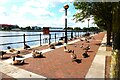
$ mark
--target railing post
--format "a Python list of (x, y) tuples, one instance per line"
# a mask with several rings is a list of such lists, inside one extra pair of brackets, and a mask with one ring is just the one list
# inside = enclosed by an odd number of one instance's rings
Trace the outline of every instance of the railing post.
[(49, 34), (49, 46), (51, 42), (51, 40), (50, 42), (51, 38), (51, 34)]
[(73, 30), (71, 33), (71, 38), (73, 38)]
[(42, 39), (43, 41), (44, 44), (44, 38)]
[(75, 32), (75, 38), (76, 36), (76, 30)]
[(25, 47), (25, 34), (23, 34), (24, 45)]
[(41, 45), (41, 33), (40, 35), (40, 47)]
[(63, 32), (62, 37), (64, 37), (64, 33)]
[(79, 36), (79, 30), (78, 32), (78, 38)]
[(55, 34), (55, 44), (56, 42), (56, 32)]

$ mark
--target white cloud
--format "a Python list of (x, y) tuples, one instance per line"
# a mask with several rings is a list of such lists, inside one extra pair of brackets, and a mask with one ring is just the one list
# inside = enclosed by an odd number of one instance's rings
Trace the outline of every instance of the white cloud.
[(0, 4), (3, 4), (9, 1), (10, 0), (0, 0)]
[[(22, 3), (23, 0), (21, 2), (17, 2), (22, 4), (18, 6), (17, 4), (11, 4), (9, 9), (8, 7), (7, 9), (7, 3), (9, 3), (6, 1), (13, 1), (14, 3), (14, 0), (0, 0), (1, 1), (3, 1), (2, 3), (6, 4), (6, 5), (2, 5), (0, 7), (0, 18), (3, 20), (0, 20), (0, 23), (14, 24), (18, 24), (18, 25), (23, 27), (23, 26), (36, 25), (43, 27), (43, 26), (52, 27), (64, 27), (65, 23), (65, 19), (64, 8), (60, 8), (58, 12), (62, 13), (62, 15), (58, 16), (58, 14), (54, 13), (51, 11), (49, 10), (51, 9), (55, 10), (54, 9), (57, 5), (59, 3), (63, 3), (63, 4), (72, 0), (43, 0), (45, 1), (41, 0), (26, 0), (24, 1), (26, 2)], [(81, 24), (83, 23), (76, 23), (72, 20), (73, 16), (72, 18), (73, 13), (68, 10), (68, 26), (72, 27), (77, 26), (83, 25)], [(87, 22), (85, 22), (84, 25), (88, 26), (87, 25)], [(0, 5), (1, 3), (0, 1)]]
[[(41, 23), (39, 22), (43, 23), (47, 20), (44, 20), (50, 17), (55, 15), (53, 14), (55, 13), (53, 13), (49, 11), (48, 10), (49, 5), (53, 5), (50, 7), (54, 7), (54, 5), (46, 1), (39, 0), (39, 2), (37, 1), (36, 3), (34, 0), (30, 0), (30, 1), (25, 2), (23, 5), (18, 7), (17, 5), (12, 5), (11, 7), (11, 11), (10, 9), (8, 13), (8, 10), (3, 7), (5, 6), (1, 7), (0, 8), (0, 17), (4, 19), (0, 21), (0, 23), (8, 23), (22, 25), (20, 26), (25, 25), (25, 26), (28, 25), (35, 25)], [(34, 18), (39, 18), (35, 20), (33, 19), (29, 19), (25, 16), (28, 14), (33, 15)]]
[(14, 11), (12, 12), (17, 11), (17, 9), (18, 9), (16, 5), (14, 5), (11, 7), (11, 11)]
[(2, 14), (6, 11), (4, 7), (0, 7), (0, 14)]

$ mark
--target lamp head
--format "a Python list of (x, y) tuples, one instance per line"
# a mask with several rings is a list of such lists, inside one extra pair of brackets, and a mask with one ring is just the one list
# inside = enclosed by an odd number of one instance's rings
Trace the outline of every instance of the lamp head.
[(88, 21), (90, 20), (89, 18)]
[(66, 11), (69, 7), (69, 5), (67, 3), (65, 6), (64, 4), (64, 9), (66, 9)]

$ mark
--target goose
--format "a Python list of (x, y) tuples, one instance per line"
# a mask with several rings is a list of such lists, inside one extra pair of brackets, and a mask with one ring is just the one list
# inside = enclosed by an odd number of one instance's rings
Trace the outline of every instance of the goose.
[(90, 45), (87, 46), (87, 47), (82, 50), (89, 50), (90, 49)]
[(26, 49), (30, 48), (30, 46), (26, 44), (24, 45), (24, 49)]

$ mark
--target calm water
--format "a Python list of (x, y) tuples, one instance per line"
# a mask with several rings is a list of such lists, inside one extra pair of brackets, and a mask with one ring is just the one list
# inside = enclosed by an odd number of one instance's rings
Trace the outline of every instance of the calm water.
[[(23, 42), (24, 40), (23, 41), (23, 36), (18, 36), (16, 37), (0, 37), (0, 44), (10, 43), (19, 42)], [(28, 35), (39, 34), (44, 34), (41, 32), (20, 32), (6, 31), (0, 31), (0, 36), (4, 36), (15, 35), (24, 35), (22, 34)], [(7, 46), (11, 46), (13, 48), (23, 48), (23, 43), (18, 43), (20, 44), (16, 44), (4, 45), (0, 45), (0, 50), (7, 50)], [(52, 37), (51, 42), (55, 42), (54, 35), (56, 33), (56, 37), (62, 37), (64, 34), (64, 32), (52, 32), (50, 33), (51, 35), (51, 39)], [(37, 36), (26, 36), (25, 40), (26, 38), (26, 41), (36, 40), (39, 40), (40, 38), (40, 36), (39, 35)], [(35, 46), (40, 44), (40, 41), (35, 41), (37, 42), (27, 42), (27, 44), (31, 46)], [(49, 35), (41, 35), (41, 39), (42, 39), (41, 43), (44, 44), (43, 38), (44, 39), (45, 38), (49, 38)], [(75, 35), (80, 35), (85, 34), (83, 32), (79, 33), (78, 32), (76, 33), (77, 34), (73, 33), (74, 37)], [(70, 38), (70, 32), (68, 32), (68, 38)], [(58, 38), (56, 40), (57, 41), (60, 39)]]

